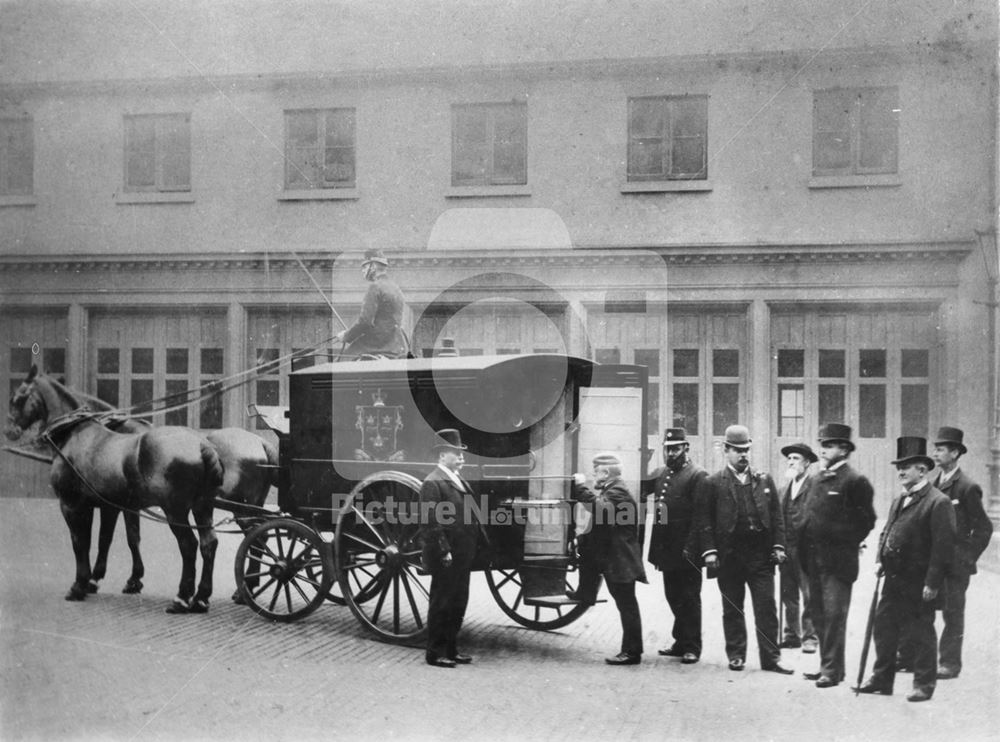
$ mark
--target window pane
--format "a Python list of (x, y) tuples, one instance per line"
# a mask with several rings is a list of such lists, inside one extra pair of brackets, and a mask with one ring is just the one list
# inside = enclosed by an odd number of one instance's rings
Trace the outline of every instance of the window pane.
[(912, 435), (924, 437), (928, 431), (929, 419), (929, 386), (925, 384), (903, 384), (901, 388), (901, 431), (903, 435)]
[[(167, 405), (172, 406), (183, 403), (186, 399), (187, 385), (186, 380), (174, 379), (167, 379), (166, 384)], [(182, 407), (178, 409), (169, 411), (165, 415), (165, 425), (172, 425), (187, 426), (188, 422), (188, 407)], [(169, 349), (168, 351), (168, 367), (169, 365)]]
[(276, 380), (259, 380), (256, 384), (256, 403), (264, 405), (277, 405), (280, 403), (279, 390), (279, 382)]
[(824, 424), (830, 422), (841, 422), (846, 419), (845, 392), (845, 387), (839, 384), (835, 385), (819, 384), (818, 389), (818, 409), (819, 423)]
[(203, 429), (218, 429), (222, 427), (222, 395), (217, 393), (202, 401), (200, 409), (199, 422), (199, 427)]
[(13, 373), (27, 375), (30, 371), (33, 360), (33, 356), (31, 348), (10, 348), (9, 370)]
[(699, 384), (682, 383), (673, 385), (673, 427), (684, 427), (689, 435), (699, 435), (699, 423), (698, 400)]
[(713, 351), (713, 375), (717, 377), (739, 377), (739, 350), (733, 349), (717, 349)]
[(885, 437), (886, 419), (886, 386), (880, 385), (859, 385), (859, 404), (858, 417), (860, 422), (859, 429), (859, 436), (865, 438), (878, 438)]
[(691, 138), (679, 139), (675, 138), (672, 143), (672, 158), (670, 175), (674, 177), (690, 177), (694, 179), (707, 179), (707, 173), (705, 166), (705, 157), (704, 142), (699, 138)]
[[(293, 371), (314, 366), (317, 360), (316, 356), (312, 355), (306, 355), (301, 357), (293, 357), (291, 364), (291, 370)], [(300, 353), (305, 349), (293, 349), (293, 353)]]
[(617, 348), (598, 348), (595, 353), (595, 359), (598, 363), (605, 364), (616, 364), (620, 363), (620, 350)]
[(452, 185), (485, 185), (487, 181), (490, 142), (488, 113), (483, 107), (454, 107), (453, 115)]
[(166, 372), (169, 374), (186, 374), (188, 371), (188, 348), (166, 348)]
[(819, 376), (822, 378), (843, 378), (846, 373), (846, 351), (838, 349), (819, 349)]
[(850, 139), (848, 134), (825, 132), (827, 133), (816, 133), (815, 138), (814, 170), (819, 171), (849, 171), (851, 167)]
[(327, 147), (353, 147), (355, 136), (355, 118), (353, 109), (329, 110), (326, 117), (325, 143)]
[(713, 435), (724, 435), (726, 427), (739, 422), (739, 384), (713, 384)]
[(153, 373), (154, 369), (154, 352), (152, 348), (133, 348), (131, 356), (131, 372), (137, 374), (146, 374)]
[(637, 178), (654, 176), (661, 177), (664, 173), (664, 157), (661, 141), (637, 140), (631, 143), (629, 149), (629, 178)]
[(649, 383), (647, 398), (646, 420), (647, 432), (649, 434), (659, 432), (659, 412), (660, 390), (660, 383)]
[(657, 349), (636, 349), (634, 352), (634, 363), (637, 365), (642, 365), (647, 367), (649, 377), (655, 377), (660, 375), (659, 366), (660, 351)]
[[(519, 348), (499, 348), (495, 351), (497, 355), (515, 355), (519, 353)], [(617, 361), (601, 361), (607, 363), (612, 363)], [(616, 348), (613, 352), (617, 353)]]
[(119, 383), (118, 379), (97, 379), (97, 397), (107, 403), (117, 408), (119, 404)]
[(139, 413), (148, 411), (152, 407), (148, 404), (153, 398), (153, 379), (133, 379), (131, 383), (131, 405), (135, 412)]
[(65, 374), (65, 370), (66, 352), (64, 348), (45, 348), (42, 354), (44, 371), (49, 374), (54, 375), (60, 375)]
[(33, 190), (33, 145), (32, 120), (25, 118), (0, 120), (0, 194), (30, 194)]
[(895, 89), (875, 89), (862, 91), (859, 97), (859, 167), (866, 172), (896, 172), (897, 155), (898, 119), (897, 93)]
[(118, 348), (99, 348), (98, 352), (97, 369), (98, 373), (119, 373), (120, 367), (120, 354)]
[(200, 373), (208, 375), (217, 375), (224, 373), (224, 362), (223, 349), (219, 348), (202, 348), (200, 352)]
[(860, 350), (859, 355), (859, 375), (863, 378), (884, 378), (886, 375), (886, 351), (882, 349), (870, 349), (868, 350)]
[(663, 99), (655, 98), (636, 98), (629, 101), (629, 136), (636, 138), (658, 138), (663, 136), (665, 119), (665, 107)]
[(908, 378), (917, 377), (925, 377), (929, 376), (929, 351), (925, 349), (903, 349), (901, 355), (901, 375)]
[(526, 106), (521, 104), (492, 107), (494, 119), (493, 164), (493, 182), (526, 184)]
[(796, 378), (804, 376), (804, 350), (800, 349), (778, 349), (778, 377), (794, 377)]
[(803, 385), (778, 385), (778, 412), (779, 424), (778, 435), (784, 437), (805, 437), (805, 393)]
[(699, 349), (674, 349), (673, 372), (673, 376), (679, 376), (686, 377), (699, 375)]

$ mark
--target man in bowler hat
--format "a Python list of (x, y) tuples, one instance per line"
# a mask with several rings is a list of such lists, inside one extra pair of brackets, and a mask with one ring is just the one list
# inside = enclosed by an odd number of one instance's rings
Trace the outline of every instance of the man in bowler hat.
[[(604, 661), (610, 665), (634, 665), (640, 663), (643, 650), (641, 616), (635, 593), (635, 581), (647, 582), (638, 541), (638, 505), (621, 478), (622, 464), (619, 457), (612, 453), (601, 453), (593, 459), (594, 490), (587, 488), (585, 475), (581, 473), (574, 474), (572, 486), (572, 499), (591, 504), (593, 511), (593, 531), (588, 536), (588, 559), (593, 568), (602, 574), (618, 609), (623, 633), (619, 654)], [(582, 596), (578, 598), (592, 603), (595, 595)], [(584, 589), (584, 576), (581, 568), (581, 590)]]
[(808, 580), (805, 572), (800, 543), (802, 528), (805, 516), (805, 509), (812, 477), (808, 468), (819, 460), (811, 447), (802, 441), (782, 447), (781, 452), (787, 459), (787, 482), (780, 493), (785, 524), (787, 560), (780, 566), (780, 582), (781, 600), (786, 620), (780, 648), (802, 648), (803, 653), (815, 653), (818, 646), (818, 640), (811, 616)]
[(860, 546), (874, 526), (876, 519), (873, 503), (873, 488), (868, 479), (849, 466), (848, 458), (855, 449), (849, 425), (829, 423), (821, 426), (818, 434), (822, 467), (815, 477), (808, 494), (801, 546), (805, 553), (805, 564), (808, 575), (811, 616), (819, 638), (820, 668), (818, 672), (804, 674), (820, 688), (834, 687), (842, 682), (846, 674), (845, 659), (846, 627), (853, 585), (858, 576)]
[(930, 701), (936, 687), (937, 671), (937, 638), (934, 625), (935, 601), (941, 590), (954, 551), (955, 515), (950, 499), (931, 484), (926, 475), (935, 464), (926, 454), (926, 440), (908, 436), (897, 439), (897, 457), (892, 463), (896, 467), (903, 491), (892, 503), (886, 525), (880, 537), (877, 570), (885, 579), (877, 606), (873, 631), (876, 655), (872, 677), (856, 689), (859, 693), (889, 695), (893, 692), (898, 644), (901, 634), (908, 634), (914, 646), (914, 673), (912, 690), (907, 696), (908, 702)]
[(664, 466), (654, 472), (643, 495), (643, 501), (653, 500), (654, 514), (648, 559), (663, 575), (664, 594), (674, 617), (672, 632), (673, 646), (659, 650), (660, 655), (680, 658), (683, 664), (697, 663), (702, 649), (702, 610), (701, 599), (702, 577), (693, 525), (696, 491), (708, 473), (690, 460), (685, 428), (667, 428), (664, 434), (662, 451)]
[(438, 464), (423, 481), (420, 492), (421, 513), (427, 516), (421, 532), (423, 566), (432, 575), (427, 619), (428, 639), (425, 658), (428, 664), (440, 667), (452, 667), (472, 662), (471, 657), (458, 651), (457, 638), (463, 622), (468, 602), (471, 565), (475, 556), (479, 529), (471, 499), (474, 495), (470, 486), (460, 475), (467, 447), (462, 443), (460, 432), (454, 428), (437, 431), (437, 438), (432, 447), (438, 458)]
[(748, 428), (733, 424), (726, 429), (724, 445), (727, 467), (705, 479), (698, 491), (696, 525), (703, 561), (709, 570), (718, 569), (717, 578), (723, 604), (723, 625), (730, 671), (744, 670), (747, 648), (747, 629), (743, 611), (745, 590), (749, 586), (756, 629), (759, 658), (763, 670), (785, 674), (793, 672), (780, 664), (777, 611), (774, 592), (774, 565), (785, 561), (784, 523), (777, 489), (770, 475), (753, 470), (748, 463), (751, 441)]
[(346, 353), (353, 358), (362, 355), (384, 355), (394, 357), (404, 356), (408, 349), (408, 343), (402, 329), (402, 318), (405, 301), (399, 286), (388, 277), (388, 261), (381, 250), (370, 249), (365, 252), (362, 264), (362, 275), (370, 284), (364, 298), (359, 318), (353, 326), (338, 333), (333, 340), (338, 343), (348, 343)]

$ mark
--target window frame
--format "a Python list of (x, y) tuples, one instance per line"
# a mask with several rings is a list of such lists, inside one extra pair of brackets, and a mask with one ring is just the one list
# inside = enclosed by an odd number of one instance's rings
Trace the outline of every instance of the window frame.
[[(13, 198), (34, 196), (34, 133), (33, 118), (21, 114), (20, 116), (0, 116), (0, 197)], [(28, 185), (20, 187), (11, 185), (13, 172), (10, 163), (21, 158), (26, 160), (25, 166)], [(15, 146), (15, 140), (19, 135), (22, 139), (23, 150)]]
[[(354, 193), (357, 187), (357, 108), (349, 106), (284, 109), (283, 115), (284, 143), (283, 193), (287, 195), (298, 194), (305, 198), (322, 198), (337, 194)], [(314, 157), (322, 154), (322, 166), (317, 164), (316, 169), (322, 176), (322, 180), (291, 180), (291, 176), (295, 171), (293, 165), (297, 160), (294, 153), (295, 148), (302, 150), (315, 149)], [(349, 180), (326, 180), (328, 150), (350, 150), (351, 176)], [(292, 119), (297, 116), (314, 115), (316, 144), (310, 146), (294, 143), (292, 135)], [(340, 116), (345, 117), (347, 124), (345, 132), (350, 144), (327, 144), (327, 138), (332, 123)]]
[[(640, 189), (645, 184), (667, 183), (672, 184), (703, 184), (709, 181), (708, 165), (709, 131), (709, 96), (705, 94), (684, 94), (680, 95), (650, 95), (632, 96), (627, 99), (626, 122), (626, 147), (625, 180), (629, 187)], [(659, 172), (637, 173), (632, 171), (633, 155), (638, 140), (660, 140), (659, 155), (661, 166)], [(677, 140), (695, 139), (701, 142), (701, 168), (695, 171), (675, 171), (674, 162)], [(634, 123), (634, 110), (637, 105), (651, 102), (658, 104), (658, 136), (639, 136), (644, 132), (637, 132)], [(698, 112), (702, 118), (699, 135), (676, 134), (674, 128), (681, 104), (700, 103), (701, 107)]]
[[(149, 195), (167, 197), (174, 195), (186, 196), (192, 192), (191, 128), (191, 112), (172, 112), (170, 113), (156, 113), (124, 114), (123, 122), (123, 194), (134, 196)], [(133, 147), (132, 139), (135, 135), (132, 129), (133, 122), (144, 121), (152, 121), (154, 128), (152, 150), (147, 156), (151, 155), (153, 168), (153, 183), (148, 185), (132, 183), (130, 179), (130, 166), (133, 156), (141, 156), (142, 150)], [(168, 180), (166, 163), (167, 158), (186, 158), (186, 183), (181, 182), (173, 183)], [(169, 144), (170, 140), (166, 130), (168, 125), (176, 126), (179, 122), (182, 126), (183, 147), (175, 150)]]
[[(450, 185), (452, 189), (473, 188), (497, 188), (518, 189), (528, 186), (528, 109), (526, 100), (514, 100), (502, 102), (457, 103), (451, 105), (451, 146)], [(460, 117), (464, 114), (480, 114), (483, 120), (478, 122), (486, 130), (479, 154), (485, 165), (482, 178), (459, 178), (456, 165), (473, 145), (460, 141)], [(498, 151), (503, 145), (498, 132), (498, 116), (500, 112), (512, 115), (510, 119), (516, 126), (515, 134), (519, 136), (519, 141), (512, 141), (510, 146), (520, 148), (520, 168), (510, 174), (498, 174)]]
[[(873, 178), (891, 179), (898, 177), (900, 156), (899, 115), (901, 111), (899, 103), (899, 90), (897, 86), (867, 86), (863, 87), (839, 87), (813, 90), (812, 119), (812, 177), (816, 179), (851, 178)], [(866, 167), (861, 162), (865, 139), (874, 137), (876, 131), (889, 131), (889, 126), (867, 130), (862, 121), (862, 108), (864, 96), (884, 96), (889, 107), (888, 112), (893, 120), (892, 131), (892, 164), (884, 167)], [(820, 167), (821, 136), (838, 132), (846, 134), (849, 140), (849, 164), (842, 167)], [(851, 100), (851, 107), (847, 112), (846, 129), (838, 128), (820, 120), (821, 107), (822, 97), (840, 96)], [(895, 182), (886, 182), (890, 185)]]

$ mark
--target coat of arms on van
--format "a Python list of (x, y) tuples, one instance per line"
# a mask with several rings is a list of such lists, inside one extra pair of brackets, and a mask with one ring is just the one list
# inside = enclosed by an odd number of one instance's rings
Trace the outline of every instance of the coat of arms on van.
[(354, 453), (355, 460), (398, 461), (404, 460), (405, 452), (397, 449), (397, 432), (403, 428), (402, 405), (387, 406), (382, 392), (380, 388), (372, 394), (372, 405), (356, 405), (357, 416), (356, 427), (361, 433), (360, 447)]

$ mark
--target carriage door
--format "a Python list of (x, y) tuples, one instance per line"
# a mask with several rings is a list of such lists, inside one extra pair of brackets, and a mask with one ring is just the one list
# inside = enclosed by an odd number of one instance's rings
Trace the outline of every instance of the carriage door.
[(785, 471), (779, 448), (793, 441), (804, 440), (818, 452), (817, 430), (825, 422), (843, 422), (853, 427), (856, 449), (851, 458), (853, 465), (870, 479), (875, 489), (875, 505), (878, 516), (884, 518), (899, 487), (895, 471), (889, 462), (895, 457), (895, 439), (903, 435), (929, 437), (931, 428), (930, 388), (936, 376), (934, 350), (937, 343), (937, 312), (924, 309), (876, 308), (866, 311), (854, 311), (783, 309), (772, 314), (772, 373), (775, 380), (771, 422), (776, 434), (774, 472)]
[(557, 305), (535, 305), (515, 300), (478, 301), (453, 313), (445, 311), (422, 314), (414, 330), (413, 355), (428, 357), (433, 355), (435, 348), (441, 348), (443, 338), (453, 338), (460, 355), (501, 355), (525, 353), (566, 353), (568, 348), (565, 332), (566, 321), (564, 308)]
[[(0, 318), (0, 380), (5, 393), (4, 416), (8, 399), (27, 376), (32, 365), (36, 365), (39, 371), (66, 382), (67, 316), (65, 312), (32, 310), (26, 311), (4, 309)], [(50, 467), (44, 463), (8, 453), (0, 453), (0, 477), (4, 484), (0, 496), (11, 497), (47, 497), (51, 492), (48, 480)]]

